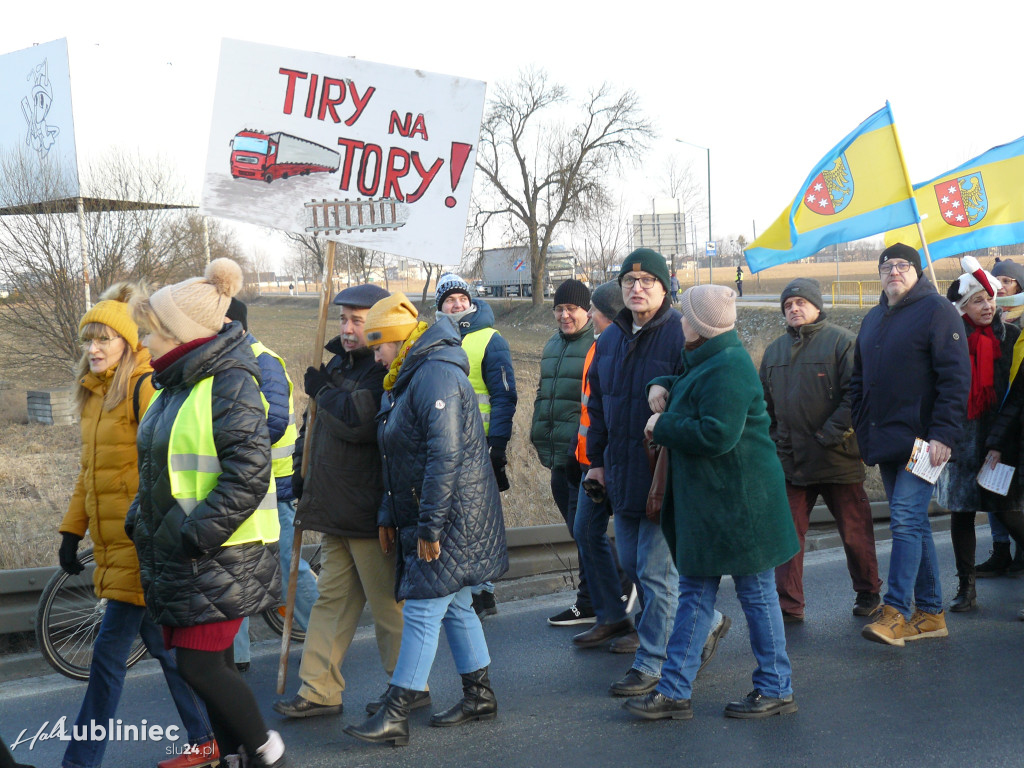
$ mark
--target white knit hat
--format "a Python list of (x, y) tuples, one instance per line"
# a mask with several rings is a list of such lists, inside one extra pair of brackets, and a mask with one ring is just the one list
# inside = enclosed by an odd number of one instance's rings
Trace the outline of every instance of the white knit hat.
[(736, 291), (725, 286), (710, 284), (703, 284), (686, 289), (681, 298), (681, 311), (692, 327), (701, 336), (708, 339), (734, 329), (736, 322)]
[(162, 324), (180, 341), (184, 343), (216, 335), (222, 328), (231, 300), (241, 289), (243, 281), (242, 270), (234, 260), (220, 257), (209, 264), (203, 277), (192, 278), (160, 289), (150, 297), (150, 305)]

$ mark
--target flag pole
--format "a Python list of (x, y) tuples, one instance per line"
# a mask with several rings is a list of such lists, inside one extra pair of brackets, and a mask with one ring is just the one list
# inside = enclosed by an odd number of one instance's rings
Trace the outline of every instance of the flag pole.
[(908, 170), (889, 101), (887, 99), (886, 106), (890, 113), (891, 122), (890, 123), (901, 167), (915, 217), (916, 224), (924, 253), (928, 269), (933, 285), (938, 285), (933, 263), (931, 259), (913, 186)]

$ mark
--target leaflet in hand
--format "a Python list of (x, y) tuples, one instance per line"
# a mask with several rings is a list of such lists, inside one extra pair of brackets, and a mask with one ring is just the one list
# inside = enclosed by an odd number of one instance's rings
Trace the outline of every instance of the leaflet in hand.
[(987, 460), (976, 478), (978, 483), (982, 488), (999, 495), (1006, 496), (1015, 470), (1014, 466), (1001, 463), (997, 463), (993, 469)]
[(929, 455), (930, 447), (929, 442), (920, 438), (916, 438), (910, 459), (906, 466), (906, 470), (932, 484), (936, 482), (948, 460), (942, 462), (937, 466), (933, 466)]

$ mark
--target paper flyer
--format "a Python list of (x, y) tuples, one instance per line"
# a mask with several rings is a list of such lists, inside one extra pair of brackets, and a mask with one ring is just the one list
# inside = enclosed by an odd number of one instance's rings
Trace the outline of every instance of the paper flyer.
[(932, 465), (929, 455), (930, 443), (920, 438), (916, 438), (911, 457), (906, 466), (906, 470), (932, 484), (936, 482), (947, 462), (943, 462), (937, 466)]
[(982, 488), (999, 495), (1006, 496), (1016, 467), (998, 462), (993, 469), (987, 460), (983, 466), (977, 477), (977, 482)]

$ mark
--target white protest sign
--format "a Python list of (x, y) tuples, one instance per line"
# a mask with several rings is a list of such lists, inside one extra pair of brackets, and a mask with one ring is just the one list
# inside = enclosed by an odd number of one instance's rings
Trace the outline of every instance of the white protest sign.
[(457, 263), (461, 255), (485, 93), (483, 82), (339, 57), (224, 39), (221, 52), (201, 212), (430, 261)]
[[(0, 56), (0, 152), (19, 174), (23, 169), (38, 174), (45, 165), (51, 172), (46, 182), (25, 184), (26, 179), (12, 180), (0, 179), (4, 205), (21, 205), (80, 195), (72, 107), (68, 52), (65, 38)], [(63, 183), (53, 184), (52, 171), (58, 171)], [(23, 195), (17, 199), (10, 199), (10, 195)]]

